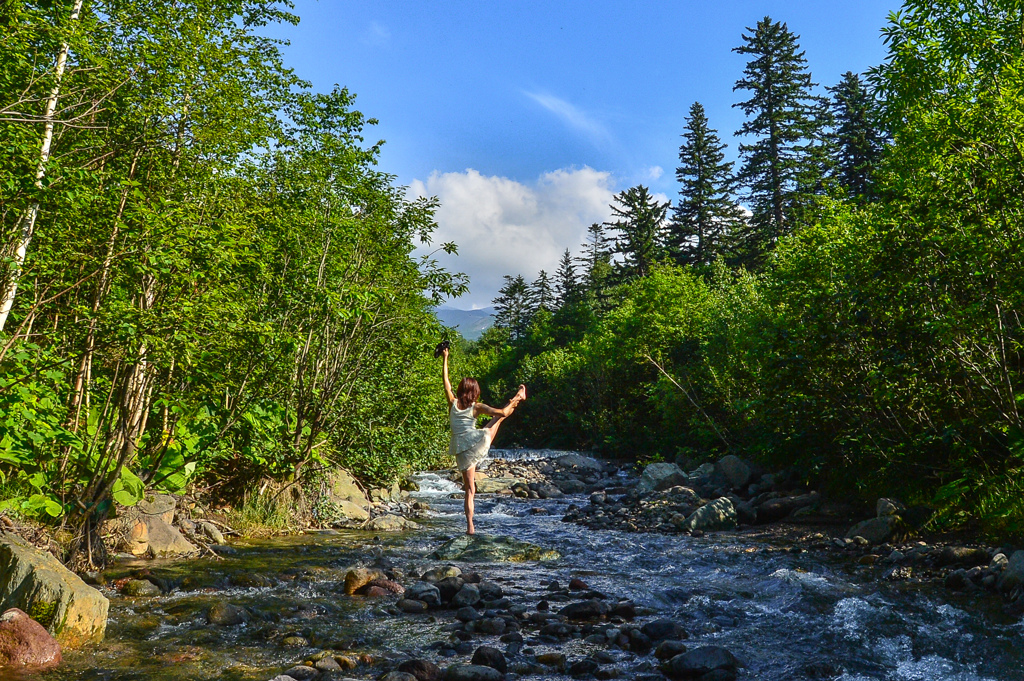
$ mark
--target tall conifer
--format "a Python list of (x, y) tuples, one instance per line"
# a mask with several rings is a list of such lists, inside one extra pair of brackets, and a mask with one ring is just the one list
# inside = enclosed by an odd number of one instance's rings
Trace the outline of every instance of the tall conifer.
[(784, 24), (765, 16), (749, 34), (742, 35), (745, 43), (732, 51), (752, 57), (733, 89), (749, 91), (750, 99), (733, 105), (742, 109), (748, 118), (737, 134), (755, 138), (751, 144), (741, 144), (739, 149), (744, 162), (738, 178), (748, 189), (752, 218), (743, 238), (744, 261), (754, 265), (773, 247), (778, 238), (789, 232), (813, 193), (820, 190), (827, 157), (823, 128), (826, 113), (823, 100), (812, 93), (814, 86), (797, 36)]
[(542, 269), (539, 273), (537, 279), (531, 284), (529, 292), (531, 306), (534, 312), (543, 309), (551, 311), (555, 308), (555, 298), (551, 281), (549, 276), (546, 271)]
[(495, 309), (495, 327), (508, 329), (511, 340), (515, 341), (524, 337), (531, 321), (532, 315), (529, 286), (522, 275), (514, 276), (504, 275), (505, 285), (499, 289), (499, 295), (492, 301)]
[(585, 254), (578, 259), (584, 269), (583, 278), (583, 284), (587, 298), (595, 312), (599, 315), (607, 309), (608, 289), (611, 283), (612, 267), (612, 250), (606, 232), (605, 225), (601, 223), (593, 223), (588, 229), (587, 242), (581, 245)]
[(743, 213), (734, 200), (732, 194), (735, 182), (732, 170), (734, 163), (725, 161), (724, 150), (727, 146), (720, 141), (716, 130), (710, 128), (703, 106), (697, 101), (691, 107), (679, 154), (680, 165), (675, 172), (681, 186), (680, 197), (666, 235), (666, 246), (669, 253), (680, 264), (700, 265), (710, 263), (723, 252), (726, 239), (742, 221)]
[(878, 103), (873, 95), (864, 84), (860, 76), (849, 71), (844, 73), (839, 84), (828, 89), (832, 96), (832, 107), (835, 124), (834, 139), (837, 154), (836, 177), (852, 197), (870, 197), (873, 193), (873, 175), (884, 146), (885, 137), (881, 127)]
[(567, 247), (562, 257), (555, 275), (555, 282), (554, 284), (557, 306), (561, 307), (576, 300), (579, 296), (579, 284), (573, 259)]
[(616, 252), (622, 254), (623, 260), (619, 266), (620, 275), (625, 280), (647, 276), (662, 254), (666, 212), (669, 206), (668, 202), (662, 203), (650, 194), (647, 187), (639, 185), (616, 194), (611, 208), (614, 221), (605, 224), (619, 233), (616, 242)]

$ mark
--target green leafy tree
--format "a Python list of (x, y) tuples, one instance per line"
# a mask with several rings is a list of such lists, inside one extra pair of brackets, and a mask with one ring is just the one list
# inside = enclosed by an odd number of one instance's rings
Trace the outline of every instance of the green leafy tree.
[(760, 262), (782, 236), (790, 232), (815, 193), (820, 191), (829, 152), (824, 142), (826, 110), (822, 99), (813, 94), (814, 87), (804, 54), (798, 43), (799, 37), (788, 29), (787, 25), (765, 17), (743, 37), (744, 43), (732, 51), (751, 57), (733, 90), (748, 91), (750, 98), (736, 105), (748, 118), (736, 134), (754, 138), (754, 142), (741, 144), (739, 149), (743, 162), (738, 179), (747, 187), (752, 214), (748, 229), (741, 235), (742, 261), (753, 264)]
[(743, 212), (736, 203), (733, 194), (735, 179), (732, 172), (733, 163), (725, 161), (725, 144), (721, 142), (715, 130), (710, 128), (702, 105), (696, 101), (691, 107), (679, 152), (680, 165), (675, 172), (680, 186), (680, 198), (667, 229), (666, 250), (679, 264), (706, 265), (726, 253), (729, 238), (742, 222)]

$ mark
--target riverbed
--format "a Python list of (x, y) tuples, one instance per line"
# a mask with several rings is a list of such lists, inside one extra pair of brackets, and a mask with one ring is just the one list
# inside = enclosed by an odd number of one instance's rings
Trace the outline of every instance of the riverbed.
[[(727, 647), (746, 664), (739, 677), (763, 680), (904, 681), (1024, 681), (1024, 622), (1003, 613), (998, 599), (989, 593), (954, 594), (937, 585), (880, 581), (876, 572), (829, 552), (808, 552), (793, 544), (739, 533), (714, 533), (701, 537), (593, 530), (560, 521), (569, 505), (586, 503), (585, 497), (539, 500), (477, 497), (477, 532), (521, 539), (562, 553), (560, 561), (537, 563), (466, 565), (505, 585), (506, 591), (527, 604), (542, 600), (546, 583), (580, 577), (593, 589), (634, 601), (642, 618), (671, 617), (689, 632), (688, 646), (713, 645)], [(378, 679), (384, 667), (371, 661), (405, 656), (432, 657), (434, 642), (448, 640), (450, 615), (395, 615), (386, 610), (393, 600), (343, 596), (340, 586), (348, 567), (359, 564), (387, 564), (407, 573), (437, 564), (425, 556), (464, 529), (461, 500), (448, 498), (457, 488), (441, 475), (426, 473), (416, 476), (421, 488), (415, 495), (433, 508), (419, 531), (377, 536), (365, 531), (336, 531), (234, 543), (235, 552), (219, 562), (209, 559), (128, 565), (109, 573), (112, 578), (143, 566), (176, 589), (169, 595), (153, 598), (125, 598), (108, 589), (111, 605), (106, 640), (95, 647), (66, 652), (64, 666), (34, 679), (88, 681), (182, 680), (265, 681), (322, 649), (349, 651), (361, 664), (344, 676)], [(213, 603), (227, 600), (251, 611), (250, 621), (232, 628), (208, 625), (205, 614)], [(550, 649), (581, 657), (596, 648), (580, 639), (561, 646), (530, 640), (525, 642), (538, 652)], [(647, 657), (611, 650), (623, 678), (631, 678)], [(283, 647), (290, 634), (311, 642), (307, 647)], [(552, 672), (535, 678), (566, 678)], [(436, 660), (442, 667), (456, 659)]]

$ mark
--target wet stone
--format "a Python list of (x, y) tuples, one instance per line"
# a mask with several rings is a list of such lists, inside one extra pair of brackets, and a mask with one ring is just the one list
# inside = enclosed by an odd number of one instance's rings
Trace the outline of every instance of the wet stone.
[(589, 658), (585, 658), (573, 662), (568, 666), (566, 670), (568, 674), (574, 677), (580, 677), (592, 675), (597, 671), (600, 666), (596, 660)]
[(474, 653), (470, 664), (490, 667), (499, 671), (504, 674), (507, 670), (507, 661), (504, 655), (499, 649), (488, 646), (480, 646)]
[(320, 675), (319, 671), (313, 667), (305, 665), (298, 665), (285, 671), (284, 675), (292, 678), (296, 681), (309, 681), (316, 678)]
[(402, 662), (398, 667), (398, 671), (411, 675), (418, 681), (439, 681), (442, 677), (442, 671), (435, 663), (422, 659), (415, 659)]
[(404, 598), (398, 601), (397, 606), (403, 613), (416, 614), (426, 612), (428, 609), (428, 605), (423, 601)]
[(445, 681), (504, 681), (505, 674), (491, 667), (478, 665), (453, 665), (446, 670), (444, 677)]

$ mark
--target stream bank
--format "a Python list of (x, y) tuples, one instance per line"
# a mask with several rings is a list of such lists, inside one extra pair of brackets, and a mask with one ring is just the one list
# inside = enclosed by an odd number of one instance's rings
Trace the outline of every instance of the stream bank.
[[(266, 681), (304, 662), (346, 668), (317, 671), (318, 679), (380, 679), (410, 660), (423, 660), (442, 668), (470, 664), (481, 647), (497, 649), (506, 659), (508, 678), (584, 678), (663, 678), (654, 640), (645, 652), (642, 637), (629, 634), (666, 619), (687, 636), (678, 643), (691, 650), (722, 647), (739, 659), (738, 679), (1024, 681), (1024, 625), (991, 594), (982, 590), (954, 592), (935, 579), (881, 580), (879, 570), (833, 544), (840, 528), (777, 525), (694, 535), (593, 528), (562, 519), (591, 502), (588, 490), (561, 492), (553, 461), (491, 463), (491, 481), (520, 468), (527, 485), (524, 499), (511, 490), (478, 497), (478, 532), (515, 538), (561, 554), (557, 560), (505, 563), (431, 558), (431, 554), (464, 530), (459, 489), (445, 474), (425, 473), (412, 477), (418, 488), (405, 501), (422, 505), (419, 530), (392, 533), (339, 530), (262, 540), (236, 540), (221, 560), (127, 562), (104, 574), (112, 615), (104, 643), (67, 653), (63, 667), (40, 678), (73, 680), (210, 679)], [(356, 566), (379, 571), (404, 589), (416, 588), (430, 571), (450, 567), (501, 587), (508, 609), (481, 608), (481, 619), (514, 619), (520, 631), (496, 633), (497, 623), (466, 629), (475, 616), (445, 607), (412, 614), (397, 607), (403, 595), (346, 596), (344, 579)], [(608, 610), (591, 623), (557, 619), (558, 611), (570, 604), (591, 602), (589, 591), (604, 595)], [(607, 490), (628, 489), (636, 479), (625, 466), (611, 465), (594, 482)], [(125, 597), (113, 585), (132, 576), (159, 585), (159, 596)], [(631, 603), (636, 616), (631, 620), (611, 612), (620, 603)], [(586, 590), (569, 588), (574, 579), (586, 583)], [(549, 623), (567, 626), (540, 633)]]

